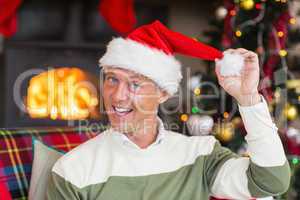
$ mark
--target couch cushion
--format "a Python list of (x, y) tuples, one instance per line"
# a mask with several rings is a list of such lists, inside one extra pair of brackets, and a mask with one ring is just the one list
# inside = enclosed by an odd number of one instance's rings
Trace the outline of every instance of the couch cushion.
[(28, 199), (31, 200), (42, 199), (46, 199), (46, 192), (48, 180), (51, 174), (51, 170), (55, 163), (64, 153), (52, 147), (46, 145), (40, 141), (35, 138), (33, 140), (34, 157), (32, 166), (32, 170), (30, 184)]
[(87, 128), (82, 128), (81, 126), (80, 131), (78, 128), (74, 129), (56, 129), (38, 129), (16, 130), (0, 130), (0, 159), (4, 165), (0, 169), (0, 180), (3, 179), (7, 180), (7, 185), (13, 199), (27, 199), (30, 181), (32, 166), (33, 159), (32, 144), (32, 137), (35, 137), (44, 143), (55, 148), (59, 149), (63, 151), (68, 151), (91, 138), (97, 135), (100, 131), (91, 130)]

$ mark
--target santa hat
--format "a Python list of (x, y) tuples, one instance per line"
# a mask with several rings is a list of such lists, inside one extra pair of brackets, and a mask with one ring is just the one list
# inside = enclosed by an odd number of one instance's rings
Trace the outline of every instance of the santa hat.
[(157, 20), (154, 23), (142, 26), (132, 32), (125, 38), (115, 38), (108, 44), (106, 53), (104, 55), (99, 61), (100, 66), (106, 66), (127, 69), (143, 75), (151, 79), (159, 85), (163, 89), (167, 91), (171, 96), (177, 92), (179, 84), (182, 78), (180, 62), (174, 57), (174, 53), (177, 53), (202, 59), (214, 61), (216, 59), (220, 59), (224, 56), (222, 52), (214, 48), (204, 44), (177, 32), (170, 30)]

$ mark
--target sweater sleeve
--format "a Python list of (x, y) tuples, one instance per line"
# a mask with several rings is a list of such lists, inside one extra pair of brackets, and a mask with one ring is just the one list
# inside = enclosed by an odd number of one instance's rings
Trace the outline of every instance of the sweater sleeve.
[[(68, 181), (63, 177), (58, 174), (53, 170), (52, 169), (51, 175), (48, 181), (48, 185), (46, 193), (46, 199), (49, 200), (64, 200), (68, 199), (77, 200), (81, 199), (79, 192), (79, 189)], [(60, 167), (58, 163), (56, 163), (55, 168)]]
[[(283, 193), (288, 189), (290, 180), (290, 169), (284, 151), (283, 146), (277, 132), (277, 129), (271, 118), (267, 105), (267, 104), (263, 98), (262, 102), (252, 106), (247, 107), (239, 106), (239, 110), (247, 132), (247, 136), (245, 138), (248, 144), (249, 157), (232, 157), (223, 162), (221, 167), (211, 167), (216, 169), (213, 174), (212, 183), (210, 188), (213, 196), (221, 198), (246, 199), (278, 195)], [(215, 159), (223, 156), (216, 156), (216, 153), (221, 154), (225, 151), (215, 150), (211, 157)]]

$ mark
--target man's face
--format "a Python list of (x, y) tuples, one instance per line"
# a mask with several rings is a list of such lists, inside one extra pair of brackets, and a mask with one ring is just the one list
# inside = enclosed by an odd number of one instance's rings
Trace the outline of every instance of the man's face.
[(154, 82), (147, 78), (136, 73), (127, 70), (116, 68), (111, 68), (107, 67), (104, 72), (103, 97), (105, 108), (112, 127), (122, 132), (127, 133), (133, 133), (143, 127), (143, 123), (148, 119), (155, 119), (156, 117), (159, 104), (167, 98), (167, 93), (158, 88)]

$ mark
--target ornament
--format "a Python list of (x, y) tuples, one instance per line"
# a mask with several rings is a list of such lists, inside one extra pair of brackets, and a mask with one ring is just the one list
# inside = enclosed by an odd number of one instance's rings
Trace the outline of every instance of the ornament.
[(226, 120), (229, 116), (229, 113), (228, 112), (224, 112), (223, 115), (223, 116)]
[(255, 5), (255, 7), (258, 11), (259, 10), (262, 8), (262, 4), (258, 3)]
[(23, 2), (20, 0), (1, 0), (0, 3), (0, 34), (7, 38), (10, 37), (11, 37), (15, 34), (17, 30), (17, 26), (18, 22), (17, 12), (20, 6)]
[(217, 8), (216, 13), (216, 18), (219, 20), (223, 20), (224, 19), (228, 12), (226, 8), (222, 6), (221, 6)]
[(194, 91), (197, 87), (198, 89), (200, 85), (201, 76), (195, 75), (193, 76), (189, 79), (189, 89), (194, 92)]
[(276, 88), (276, 89), (274, 93), (274, 97), (276, 102), (279, 102), (281, 95), (281, 89), (280, 88)]
[(288, 89), (296, 89), (300, 87), (300, 79), (290, 79), (292, 80), (287, 80), (286, 85)]
[(289, 127), (286, 133), (286, 135), (289, 139), (293, 140), (298, 144), (300, 144), (300, 131), (297, 129), (293, 127)]
[(284, 109), (284, 113), (285, 117), (289, 120), (293, 120), (297, 118), (298, 114), (297, 108), (293, 105), (287, 104)]
[(198, 115), (191, 115), (187, 122), (187, 127), (189, 131), (190, 134), (195, 136), (208, 135), (211, 133), (214, 123), (213, 118), (207, 115), (202, 116)]
[(289, 20), (291, 30), (296, 31), (300, 26), (300, 14), (299, 16), (300, 10), (300, 1), (296, 1), (296, 0), (294, 1), (290, 1), (289, 4), (289, 11), (291, 16), (292, 16)]
[(184, 122), (186, 122), (188, 120), (189, 116), (187, 114), (183, 114), (180, 116), (180, 120)]
[(252, 10), (254, 8), (255, 4), (254, 0), (241, 0), (240, 5), (241, 8), (245, 10)]
[(241, 118), (239, 117), (234, 117), (231, 121), (234, 127), (238, 127), (239, 126), (243, 124), (241, 123), (243, 123)]
[(235, 33), (235, 34), (237, 37), (241, 37), (242, 35), (242, 34), (241, 30), (237, 30)]
[(194, 94), (197, 96), (199, 96), (201, 93), (201, 89), (199, 88), (195, 88), (194, 90)]
[(228, 48), (232, 45), (233, 41), (230, 35), (230, 38), (228, 35), (224, 34), (223, 34), (221, 43), (224, 48)]
[(192, 113), (195, 114), (200, 112), (200, 110), (197, 106), (193, 106), (195, 107), (192, 107)]
[(286, 149), (289, 155), (300, 155), (300, 134), (299, 127), (300, 121), (298, 118), (290, 123), (288, 128), (286, 132), (285, 133), (285, 141)]
[(132, 31), (135, 27), (137, 23), (137, 19), (136, 14), (134, 3), (136, 3), (132, 0), (102, 0), (100, 1), (96, 1), (100, 3), (98, 3), (98, 12), (113, 29), (122, 35), (125, 35)]
[(295, 165), (299, 164), (300, 161), (298, 157), (297, 159), (296, 157), (292, 159), (292, 164)]
[(231, 76), (235, 75), (239, 76), (241, 73), (242, 69), (244, 65), (244, 58), (239, 54), (233, 54), (225, 51), (224, 56), (221, 60), (217, 61), (217, 64), (221, 66), (220, 69), (220, 74), (223, 76)]
[(221, 141), (226, 143), (231, 141), (234, 135), (234, 131), (233, 124), (229, 122), (225, 122), (227, 123), (222, 123), (216, 126), (214, 130), (215, 134), (216, 137)]
[(259, 46), (258, 48), (257, 46), (256, 52), (261, 55), (264, 53), (264, 47), (263, 46)]
[(283, 37), (284, 36), (284, 32), (282, 31), (278, 31), (277, 35), (279, 36), (277, 37)]
[(296, 18), (292, 17), (293, 18), (290, 18), (289, 22), (291, 25), (295, 25), (297, 21), (296, 22)]
[(281, 49), (280, 51), (279, 49), (279, 54), (281, 57), (285, 57), (287, 55), (287, 51), (285, 49)]
[(229, 12), (231, 16), (235, 16), (236, 14), (236, 10), (232, 9), (233, 10), (229, 10), (231, 11)]

